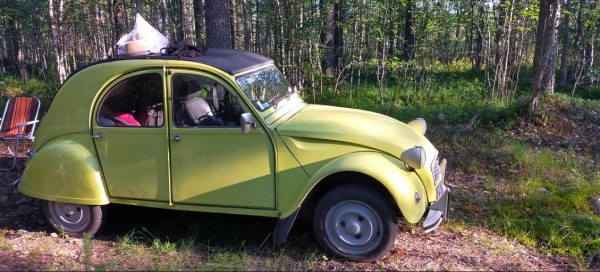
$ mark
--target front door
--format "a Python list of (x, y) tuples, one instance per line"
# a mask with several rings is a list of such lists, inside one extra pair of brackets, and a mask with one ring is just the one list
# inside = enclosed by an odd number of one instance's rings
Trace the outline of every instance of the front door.
[(168, 149), (167, 128), (163, 119), (164, 89), (162, 70), (154, 70), (127, 75), (115, 81), (104, 94), (95, 112), (92, 124), (94, 141), (101, 164), (110, 197), (159, 201), (167, 202), (169, 199), (167, 147)]
[(242, 133), (239, 122), (241, 113), (247, 110), (230, 87), (211, 75), (178, 71), (171, 71), (170, 81), (171, 91), (171, 119), (169, 132), (173, 202), (181, 204), (269, 209), (275, 208), (274, 153), (269, 137), (263, 128), (259, 127), (246, 134)]

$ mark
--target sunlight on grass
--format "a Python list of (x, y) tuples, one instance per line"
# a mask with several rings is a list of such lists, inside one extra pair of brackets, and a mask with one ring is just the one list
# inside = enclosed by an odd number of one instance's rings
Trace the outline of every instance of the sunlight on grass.
[(247, 247), (245, 239), (237, 241), (237, 245), (225, 246), (213, 246), (210, 242), (200, 243), (196, 230), (192, 230), (185, 236), (176, 242), (170, 241), (163, 235), (151, 233), (146, 229), (140, 231), (131, 231), (121, 238), (116, 250), (123, 252), (123, 256), (135, 257), (136, 267), (152, 270), (199, 270), (222, 271), (257, 270), (267, 270), (272, 271), (319, 269), (317, 249), (313, 248), (307, 252), (292, 248), (292, 243), (288, 243), (282, 248), (264, 244), (271, 241), (265, 240), (260, 246), (254, 245)]
[(514, 149), (515, 166), (519, 167), (521, 174), (511, 181), (511, 185), (507, 189), (505, 197), (495, 201), (493, 211), (497, 216), (485, 219), (489, 226), (516, 238), (526, 245), (541, 247), (549, 252), (581, 258), (600, 251), (597, 241), (600, 237), (600, 219), (591, 213), (589, 200), (600, 193), (600, 186), (598, 173), (586, 173), (571, 147), (566, 152), (550, 150), (546, 148), (539, 150), (528, 148), (521, 144), (515, 144)]
[[(457, 233), (474, 228), (483, 227), (529, 246), (541, 248), (547, 254), (559, 254), (581, 260), (600, 252), (600, 217), (591, 211), (592, 201), (600, 196), (600, 166), (593, 164), (600, 160), (600, 155), (568, 144), (557, 145), (551, 141), (541, 143), (535, 138), (527, 138), (524, 133), (535, 134), (563, 133), (557, 136), (567, 136), (573, 133), (562, 122), (572, 123), (574, 117), (586, 120), (592, 124), (599, 118), (600, 101), (583, 99), (560, 93), (551, 98), (543, 97), (539, 102), (548, 109), (567, 107), (568, 115), (562, 119), (542, 111), (531, 113), (527, 111), (528, 88), (518, 89), (510, 100), (494, 99), (489, 87), (482, 75), (471, 71), (469, 62), (457, 62), (450, 65), (435, 64), (421, 71), (410, 70), (410, 62), (390, 63), (390, 78), (383, 87), (376, 83), (373, 68), (360, 84), (352, 85), (345, 81), (334, 87), (332, 81), (311, 101), (314, 90), (303, 93), (307, 101), (374, 111), (388, 115), (403, 121), (409, 121), (417, 117), (424, 117), (429, 125), (428, 137), (448, 160), (451, 173), (454, 174), (450, 219), (444, 226), (445, 230)], [(248, 228), (222, 229), (233, 222), (198, 221), (187, 214), (182, 214), (175, 220), (156, 222), (146, 222), (142, 230), (130, 230), (107, 250), (114, 250), (114, 257), (94, 264), (92, 258), (96, 241), (89, 237), (84, 237), (80, 262), (86, 270), (210, 270), (223, 271), (246, 270), (324, 270), (324, 263), (332, 260), (305, 237), (288, 242), (281, 247), (274, 244), (265, 223)], [(1, 96), (22, 95), (51, 98), (57, 88), (36, 80), (22, 81), (4, 75), (0, 80), (0, 92)], [(455, 131), (451, 125), (464, 124), (475, 114), (479, 114), (472, 131)], [(5, 237), (0, 236), (0, 250), (12, 250)], [(587, 90), (586, 97), (600, 97), (600, 90)], [(362, 270), (360, 266), (351, 263), (349, 270)], [(72, 264), (66, 269), (73, 270), (79, 269)], [(32, 252), (32, 259), (43, 252)], [(47, 270), (59, 270), (53, 266), (49, 266)], [(477, 239), (477, 243), (491, 243)], [(387, 269), (382, 263), (379, 269)]]
[[(573, 257), (579, 260), (600, 252), (600, 218), (591, 211), (591, 200), (600, 197), (600, 168), (590, 163), (588, 150), (580, 150), (571, 145), (564, 147), (545, 147), (526, 139), (517, 128), (520, 121), (529, 118), (531, 124), (527, 128), (536, 134), (555, 133), (561, 137), (569, 137), (574, 120), (544, 112), (531, 114), (527, 110), (527, 99), (518, 97), (528, 95), (528, 90), (517, 91), (515, 99), (506, 101), (490, 98), (489, 87), (459, 63), (448, 66), (434, 66), (425, 74), (420, 74), (430, 83), (418, 85), (414, 76), (406, 74), (401, 66), (393, 78), (404, 80), (391, 80), (387, 82), (383, 106), (380, 86), (373, 84), (350, 90), (341, 85), (336, 94), (332, 89), (325, 89), (322, 102), (335, 105), (370, 110), (389, 115), (404, 122), (423, 116), (431, 126), (428, 136), (440, 150), (440, 154), (450, 157), (451, 171), (478, 180), (474, 191), (456, 187), (453, 192), (453, 207), (456, 211), (451, 217), (449, 228), (462, 229), (470, 224), (481, 225), (515, 239), (528, 246), (539, 247), (549, 253), (555, 253)], [(583, 120), (597, 120), (600, 109), (600, 101), (575, 98), (560, 93), (552, 97), (542, 97), (541, 102), (547, 109), (561, 111), (568, 110), (569, 116)], [(476, 113), (480, 114), (474, 130), (467, 133), (458, 133), (441, 129), (445, 124), (464, 124)], [(600, 154), (596, 154), (596, 160), (600, 159)]]

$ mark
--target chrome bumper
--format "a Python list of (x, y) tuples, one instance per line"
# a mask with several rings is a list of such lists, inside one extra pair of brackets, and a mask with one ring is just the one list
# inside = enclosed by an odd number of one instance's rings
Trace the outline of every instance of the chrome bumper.
[(442, 176), (443, 174), (442, 180), (438, 186), (437, 191), (441, 192), (441, 196), (433, 203), (430, 205), (429, 210), (425, 219), (423, 223), (424, 232), (427, 233), (431, 232), (435, 230), (440, 226), (444, 219), (447, 219), (448, 214), (448, 210), (450, 199), (450, 189), (445, 186), (446, 168), (446, 162), (444, 159), (440, 165)]

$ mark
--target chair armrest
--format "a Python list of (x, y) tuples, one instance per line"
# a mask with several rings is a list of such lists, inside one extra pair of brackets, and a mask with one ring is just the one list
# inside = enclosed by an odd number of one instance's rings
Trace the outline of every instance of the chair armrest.
[(17, 124), (17, 127), (23, 127), (25, 126), (34, 124), (39, 122), (39, 120), (36, 120), (32, 121), (24, 122)]

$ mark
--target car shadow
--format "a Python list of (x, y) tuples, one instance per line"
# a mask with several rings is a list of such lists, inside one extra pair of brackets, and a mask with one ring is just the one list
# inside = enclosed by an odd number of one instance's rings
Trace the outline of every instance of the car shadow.
[[(299, 254), (307, 249), (316, 250), (316, 243), (309, 223), (299, 219), (292, 229), (286, 243), (277, 246), (273, 241), (271, 236), (278, 219), (263, 217), (195, 212), (171, 210), (114, 204), (106, 206), (107, 221), (94, 239), (118, 243), (129, 241), (150, 246), (157, 243), (170, 243), (193, 242), (196, 254), (203, 255), (208, 255), (214, 252), (237, 254), (241, 253), (253, 256), (285, 256), (290, 259), (301, 261), (307, 257)], [(46, 223), (39, 200), (20, 193), (13, 186), (13, 182), (19, 178), (24, 168), (26, 158), (19, 158), (16, 166), (13, 170), (0, 172), (0, 229), (20, 233), (40, 232), (48, 235), (57, 232)], [(3, 154), (0, 157), (0, 166), (3, 166), (13, 158)]]
[[(17, 191), (14, 187), (14, 182), (19, 179), (24, 167), (25, 158), (19, 158), (16, 167), (9, 171), (0, 171), (0, 228), (10, 230), (31, 232), (42, 231), (50, 231), (50, 227), (44, 221), (39, 200), (25, 195)], [(8, 158), (3, 155), (0, 158), (0, 167), (6, 167), (9, 159), (12, 163), (12, 157)]]
[(292, 259), (305, 260), (305, 256), (297, 256), (297, 251), (305, 251), (309, 248), (316, 249), (316, 243), (309, 223), (304, 220), (298, 220), (292, 229), (286, 243), (279, 245), (275, 244), (272, 237), (272, 233), (277, 222), (277, 219), (262, 217), (169, 210), (125, 205), (111, 204), (107, 210), (107, 221), (96, 237), (101, 240), (117, 242), (131, 241), (151, 246), (157, 243), (180, 243), (193, 241), (196, 253), (202, 255), (208, 255), (213, 251), (236, 254), (241, 253), (256, 256), (270, 256), (283, 254)]

